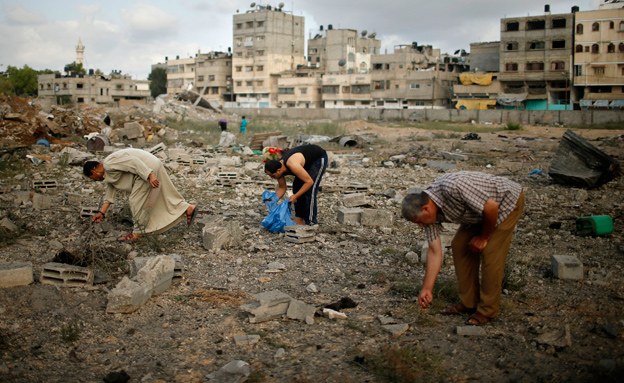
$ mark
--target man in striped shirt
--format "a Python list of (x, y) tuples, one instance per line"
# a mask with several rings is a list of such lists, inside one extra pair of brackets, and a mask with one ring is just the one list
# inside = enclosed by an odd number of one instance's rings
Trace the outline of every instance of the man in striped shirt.
[[(439, 178), (423, 192), (418, 194), (410, 194), (404, 198), (402, 205), (402, 214), (404, 218), (424, 228), (429, 247), (424, 281), (418, 299), (420, 305), (424, 310), (433, 300), (432, 292), (442, 261), (442, 249), (440, 235), (443, 222), (453, 222), (461, 224), (451, 244), (455, 269), (458, 280), (458, 290), (460, 302), (440, 311), (444, 314), (472, 313), (466, 324), (483, 325), (499, 315), (500, 297), (505, 265), (512, 234), (524, 207), (524, 194), (520, 185), (505, 178), (478, 172), (461, 171), (447, 174)], [(479, 266), (481, 262), (481, 282), (479, 278)]]

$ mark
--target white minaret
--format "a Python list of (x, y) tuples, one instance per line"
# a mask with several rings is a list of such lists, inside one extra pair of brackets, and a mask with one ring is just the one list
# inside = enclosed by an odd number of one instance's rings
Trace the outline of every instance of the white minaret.
[(85, 47), (82, 43), (80, 39), (79, 40), (78, 44), (76, 47), (76, 51), (77, 55), (76, 64), (82, 64), (84, 67), (84, 60), (83, 55)]

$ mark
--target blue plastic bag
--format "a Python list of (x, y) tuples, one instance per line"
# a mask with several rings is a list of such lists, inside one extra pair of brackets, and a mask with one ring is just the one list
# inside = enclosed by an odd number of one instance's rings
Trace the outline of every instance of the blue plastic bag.
[(269, 212), (276, 208), (279, 200), (275, 192), (265, 191), (264, 191), (262, 195), (262, 200), (263, 202), (266, 206)]
[(290, 218), (291, 214), (291, 205), (289, 201), (285, 200), (274, 208), (267, 216), (262, 222), (262, 226), (269, 230), (272, 233), (281, 232), (285, 232), (284, 227), (287, 226), (293, 225), (296, 223)]

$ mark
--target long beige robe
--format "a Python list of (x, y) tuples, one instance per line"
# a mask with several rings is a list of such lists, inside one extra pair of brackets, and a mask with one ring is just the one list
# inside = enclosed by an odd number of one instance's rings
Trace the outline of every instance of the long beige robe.
[[(115, 198), (116, 191), (130, 192), (129, 201), (134, 223), (133, 233), (138, 234), (150, 233), (155, 234), (163, 232), (171, 228), (181, 221), (186, 215), (186, 211), (190, 205), (186, 202), (173, 185), (160, 160), (149, 152), (139, 149), (129, 148), (112, 153), (103, 161), (105, 173), (104, 177), (107, 184), (106, 196), (104, 202), (113, 203)], [(149, 175), (152, 171), (160, 183), (158, 188), (152, 188), (148, 180)]]

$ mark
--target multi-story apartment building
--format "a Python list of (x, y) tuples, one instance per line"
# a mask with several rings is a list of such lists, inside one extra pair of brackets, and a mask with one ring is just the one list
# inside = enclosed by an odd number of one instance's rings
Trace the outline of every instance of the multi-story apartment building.
[(377, 34), (373, 33), (367, 36), (367, 31), (362, 31), (359, 37), (357, 30), (347, 29), (334, 29), (330, 24), (325, 32), (322, 26), (317, 34), (309, 39), (308, 44), (308, 65), (317, 67), (329, 74), (339, 74), (368, 73), (370, 69), (372, 55), (380, 53), (381, 41), (374, 38)]
[(383, 108), (401, 109), (446, 108), (450, 107), (451, 93), (451, 85), (457, 78), (457, 73), (454, 72), (458, 63), (451, 64), (452, 60), (445, 64), (439, 49), (435, 49), (431, 46), (420, 46), (415, 42), (408, 45), (397, 45), (392, 54), (372, 55), (371, 84), (371, 106)]
[(64, 100), (69, 100), (72, 104), (81, 105), (93, 105), (100, 104), (122, 106), (129, 106), (136, 102), (145, 104), (150, 97), (149, 80), (133, 80), (131, 76), (114, 71), (109, 76), (94, 75), (92, 68), (88, 74), (80, 74), (70, 73), (64, 77), (59, 74), (43, 74), (38, 76), (38, 96), (42, 103), (51, 104), (57, 104)]
[(236, 102), (235, 106), (250, 107), (275, 107), (277, 100), (277, 74), (287, 71), (293, 71), (300, 65), (304, 65), (304, 18), (284, 11), (282, 2), (277, 7), (253, 4), (253, 9), (233, 16), (233, 54), (232, 63), (233, 69), (232, 76), (234, 97)]
[(356, 74), (324, 74), (322, 77), (322, 96), (323, 108), (331, 109), (334, 108), (369, 108), (372, 106), (371, 83), (371, 73), (358, 73)]
[(573, 13), (550, 15), (549, 5), (545, 5), (545, 14), (538, 16), (514, 17), (501, 19), (500, 33), (501, 37), (500, 48), (500, 72), (498, 78), (504, 90), (498, 99), (508, 104), (516, 104), (506, 107), (542, 110), (558, 110), (569, 109), (571, 83), (570, 78), (572, 61), (571, 54), (573, 42)]
[(497, 101), (497, 97), (501, 92), (501, 86), (498, 80), (498, 73), (500, 65), (500, 41), (494, 41), (496, 42), (470, 43), (470, 50), (469, 63), (470, 71), (465, 73), (461, 73), (459, 77), (459, 83), (453, 85), (453, 101), (457, 109), (486, 109), (496, 107)]
[(195, 79), (194, 83), (196, 92), (203, 95), (204, 99), (215, 102), (222, 106), (224, 102), (232, 101), (232, 57), (231, 53), (219, 52), (211, 52), (206, 54), (198, 54), (196, 58)]
[(575, 12), (574, 41), (574, 81), (575, 99), (579, 101), (579, 105), (582, 109), (593, 108), (601, 109), (612, 108), (624, 108), (624, 2), (614, 1), (601, 5), (599, 10)]
[(307, 66), (300, 66), (297, 70), (284, 72), (277, 77), (277, 102), (276, 106), (280, 108), (322, 108), (322, 72), (318, 69)]
[(167, 93), (172, 94), (194, 89), (195, 79), (196, 57), (182, 58), (182, 59), (177, 55), (175, 60), (169, 60), (167, 56), (165, 59), (167, 67)]

